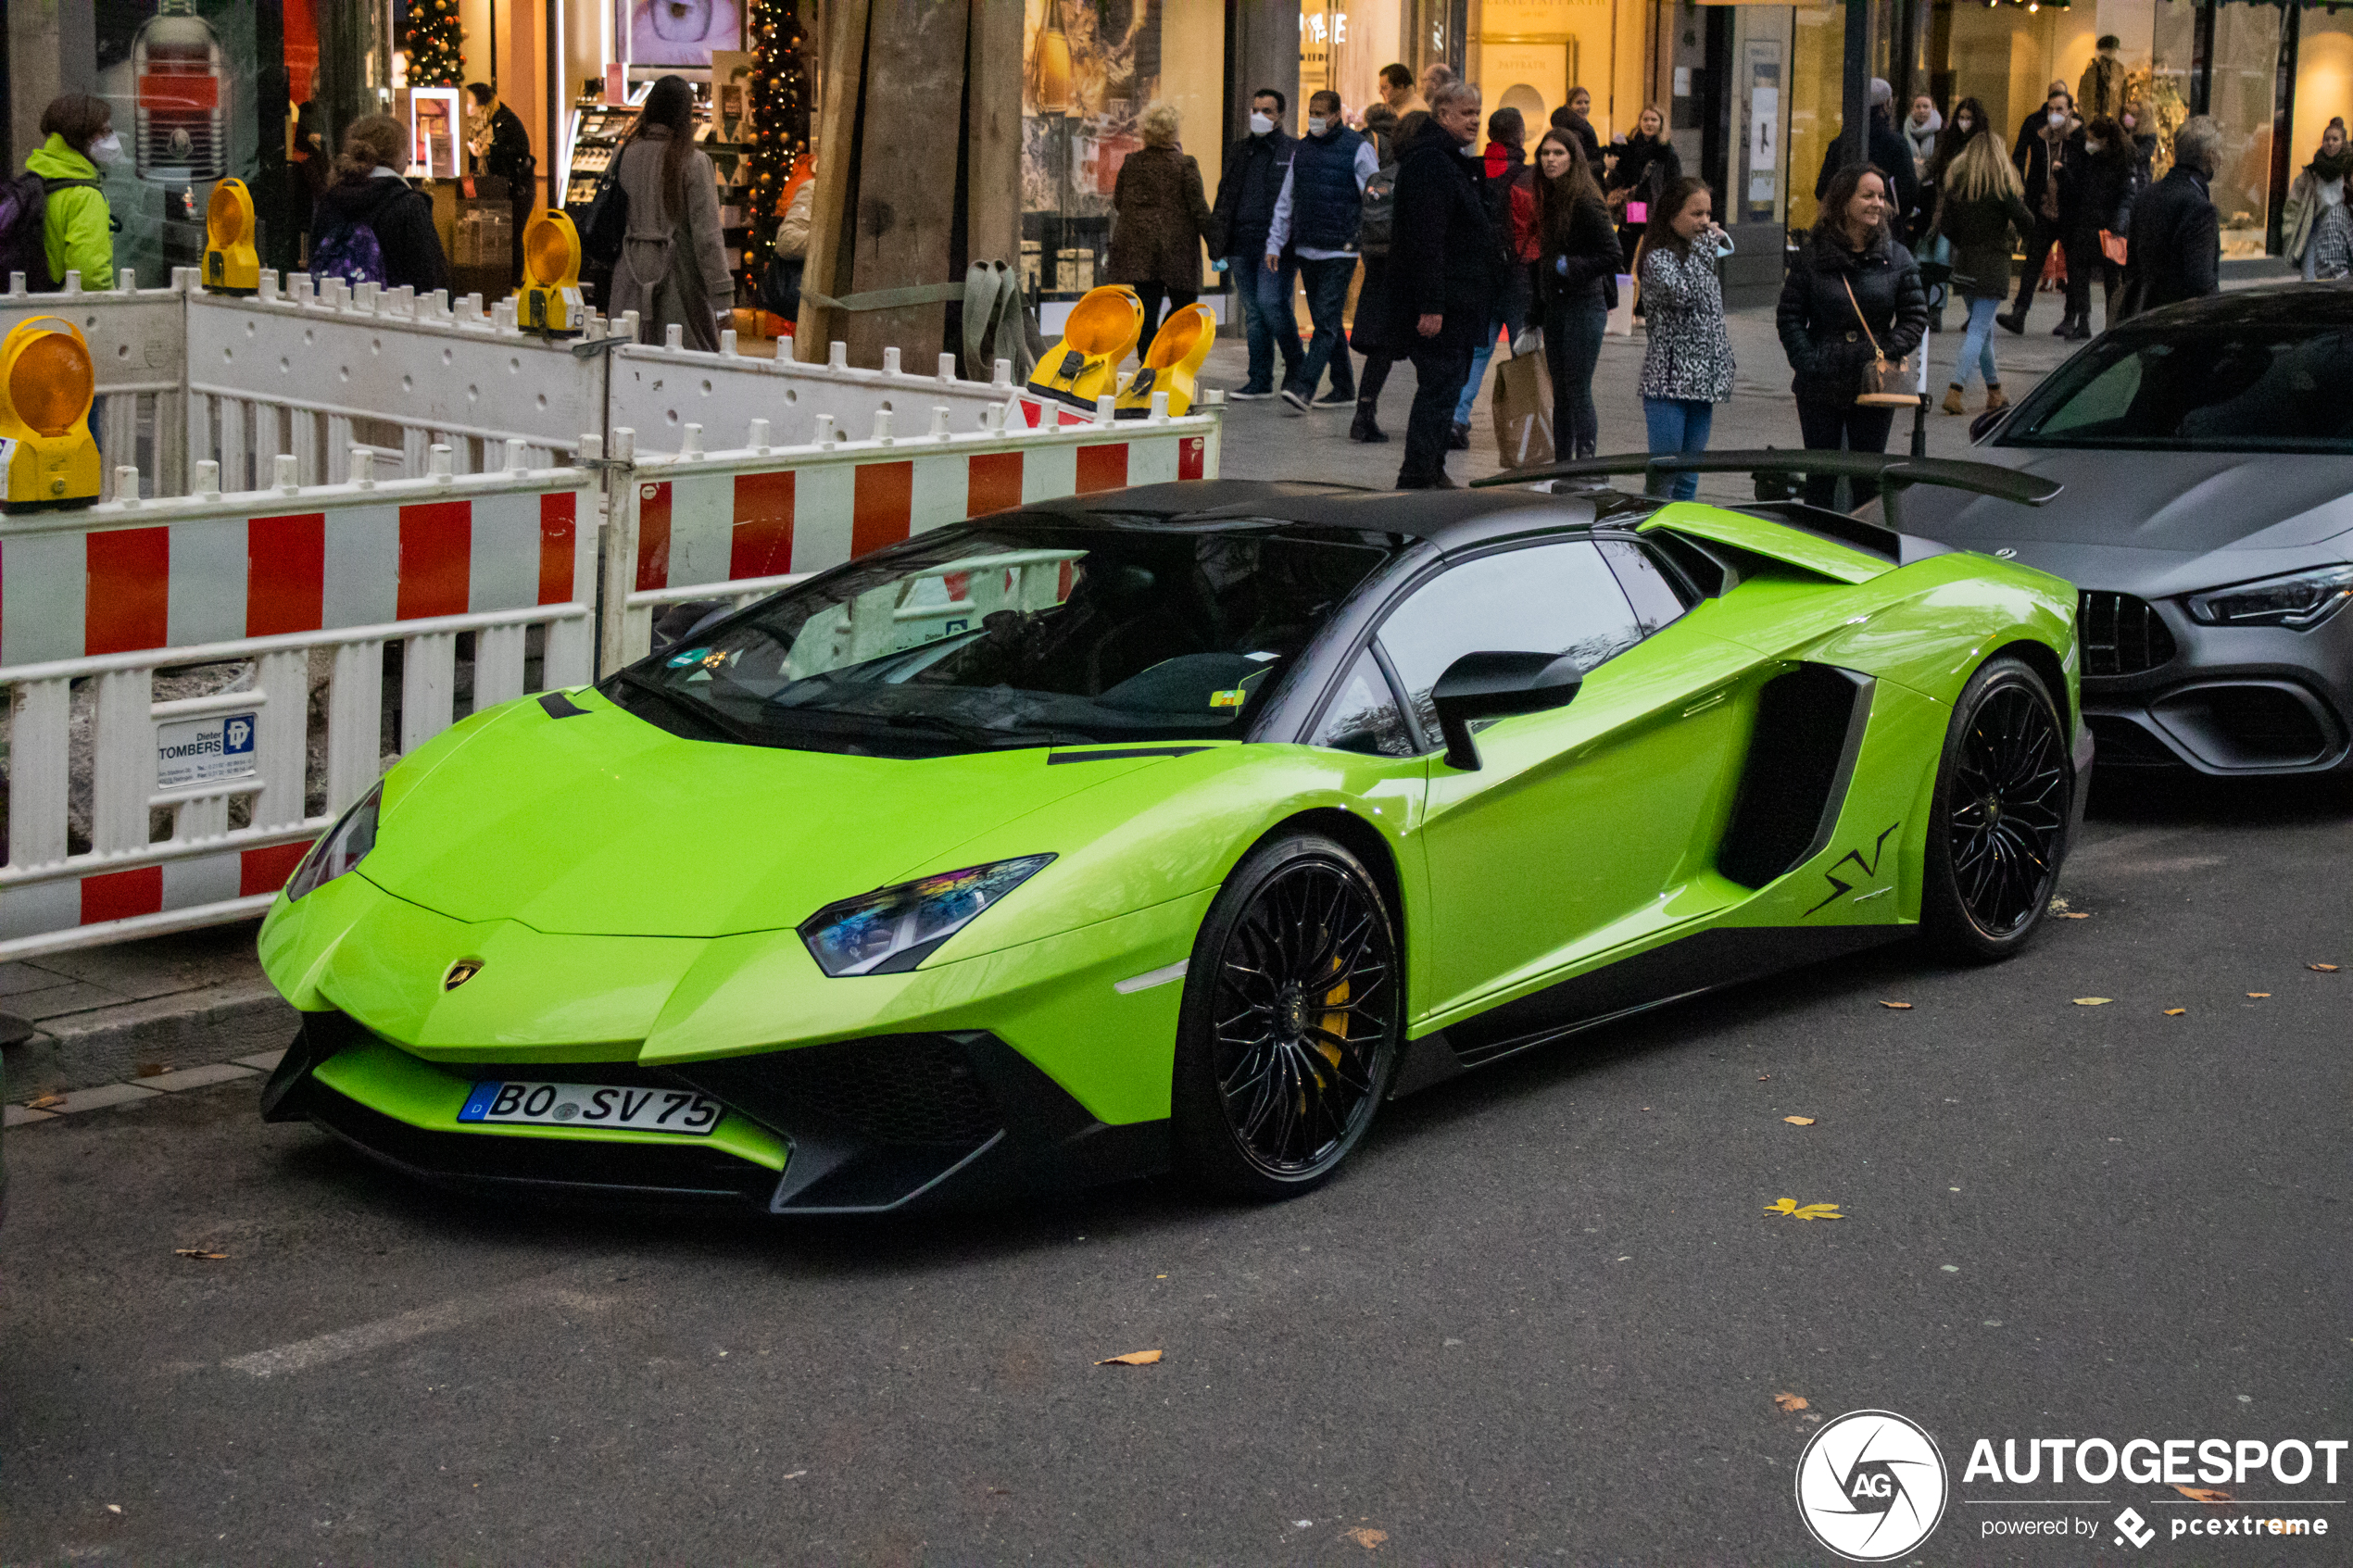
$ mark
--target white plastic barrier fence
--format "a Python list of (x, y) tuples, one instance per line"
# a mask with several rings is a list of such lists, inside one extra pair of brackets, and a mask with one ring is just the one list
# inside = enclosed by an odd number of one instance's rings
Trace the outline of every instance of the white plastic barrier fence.
[[(283, 458), (269, 491), (137, 501), (135, 472), (119, 476), (125, 498), (87, 510), (33, 515), (0, 522), (0, 684), (10, 691), (7, 861), (0, 871), (0, 959), (233, 920), (265, 908), (311, 840), (379, 777), (385, 746), (385, 647), (400, 650), (392, 751), (410, 751), (458, 716), (460, 639), (470, 643), (471, 709), (591, 679), (596, 561), (591, 471), (522, 469), (518, 447), (512, 471), (376, 483), (363, 476), (334, 485), (302, 487)], [(226, 691), (157, 701), (157, 671), (244, 667)], [(321, 734), (309, 721), (314, 687), (324, 698)]]
[(9, 293), (0, 295), (0, 337), (26, 318), (59, 316), (80, 328), (91, 345), (96, 394), (93, 408), (105, 466), (105, 495), (110, 499), (115, 469), (133, 465), (148, 475), (170, 475), (170, 489), (178, 491), (184, 472), (183, 434), (185, 378), (184, 294), (179, 287), (138, 289), (134, 273), (124, 269), (112, 291), (82, 291), (78, 272), (68, 272), (64, 293), (28, 295), (21, 272), (8, 276)]

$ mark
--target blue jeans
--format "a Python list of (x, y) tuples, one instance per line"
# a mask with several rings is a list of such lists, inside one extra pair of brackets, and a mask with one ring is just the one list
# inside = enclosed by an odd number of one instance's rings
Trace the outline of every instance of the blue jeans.
[(2003, 297), (1996, 295), (1969, 298), (1967, 323), (1953, 374), (1952, 385), (1965, 388), (1973, 358), (1981, 362), (1982, 379), (1989, 387), (1999, 384), (1999, 374), (1992, 334), (1994, 319), (2000, 310)]
[[(1705, 451), (1712, 423), (1713, 404), (1705, 400), (1643, 398), (1649, 451), (1653, 456)], [(1695, 496), (1699, 475), (1685, 471), (1663, 479), (1654, 478), (1646, 484), (1647, 493), (1675, 500), (1690, 500)]]
[(1228, 275), (1232, 278), (1245, 320), (1249, 368), (1246, 391), (1269, 394), (1275, 389), (1274, 360), (1279, 348), (1287, 382), (1297, 372), (1302, 357), (1291, 305), (1297, 276), (1297, 261), (1284, 258), (1277, 272), (1267, 272), (1261, 255), (1229, 257)]
[(1351, 257), (1327, 259), (1302, 257), (1298, 264), (1304, 285), (1314, 330), (1302, 366), (1286, 381), (1312, 399), (1328, 365), (1335, 397), (1352, 402), (1355, 395), (1355, 378), (1344, 339), (1343, 320), (1348, 287), (1355, 272), (1358, 258)]

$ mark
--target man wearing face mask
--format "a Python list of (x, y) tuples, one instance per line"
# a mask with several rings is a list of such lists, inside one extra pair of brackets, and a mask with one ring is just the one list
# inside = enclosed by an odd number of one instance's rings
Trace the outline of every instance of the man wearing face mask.
[(1265, 256), (1277, 202), (1290, 175), (1296, 144), (1280, 127), (1288, 101), (1280, 91), (1262, 88), (1252, 96), (1248, 134), (1230, 148), (1226, 157), (1214, 206), (1216, 225), (1227, 274), (1245, 321), (1249, 351), (1249, 373), (1245, 386), (1228, 395), (1235, 399), (1263, 399), (1275, 395), (1274, 360), (1279, 349), (1286, 384), (1297, 381), (1303, 357), (1291, 306), (1297, 277), (1297, 261), (1290, 254)]
[(2011, 313), (1996, 317), (1997, 324), (2015, 334), (2022, 332), (2050, 250), (2063, 244), (2069, 229), (2078, 226), (2085, 159), (2083, 126), (2073, 118), (2071, 97), (2063, 87), (2056, 87), (2046, 99), (2044, 120), (2013, 158), (2023, 179), (2026, 205), (2035, 217), (2035, 232), (2025, 240), (2025, 266)]
[(1282, 256), (1295, 245), (1296, 263), (1304, 281), (1314, 331), (1302, 369), (1280, 388), (1284, 401), (1305, 412), (1328, 365), (1332, 388), (1320, 406), (1349, 407), (1356, 402), (1355, 382), (1341, 323), (1348, 288), (1357, 268), (1356, 240), (1363, 209), (1363, 191), (1379, 167), (1373, 145), (1342, 124), (1340, 94), (1325, 89), (1310, 96), (1306, 135), (1297, 143), (1279, 194), (1263, 259), (1263, 270), (1278, 272)]
[(103, 99), (82, 94), (67, 94), (50, 102), (39, 124), (47, 141), (26, 158), (26, 171), (43, 181), (44, 202), (39, 253), (47, 279), (32, 276), (31, 257), (20, 250), (9, 268), (26, 270), (28, 287), (45, 293), (61, 288), (67, 271), (79, 271), (85, 291), (114, 288), (111, 213), (99, 183), (101, 166), (120, 160), (124, 152), (111, 126), (111, 111)]

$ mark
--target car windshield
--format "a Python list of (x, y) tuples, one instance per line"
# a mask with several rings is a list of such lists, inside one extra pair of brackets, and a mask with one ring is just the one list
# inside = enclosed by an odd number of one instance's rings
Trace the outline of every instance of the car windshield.
[(2162, 340), (2136, 331), (2112, 334), (2061, 368), (2036, 393), (1997, 445), (2030, 447), (2168, 449), (2339, 454), (2353, 452), (2353, 328), (2265, 325), (2170, 332)]
[(603, 687), (622, 706), (680, 734), (804, 749), (907, 757), (1055, 744), (1237, 737), (1349, 592), (1383, 562), (1389, 552), (1372, 545), (1276, 535), (1265, 526), (1215, 532), (1000, 526), (944, 528), (750, 608), (675, 650), (623, 670)]

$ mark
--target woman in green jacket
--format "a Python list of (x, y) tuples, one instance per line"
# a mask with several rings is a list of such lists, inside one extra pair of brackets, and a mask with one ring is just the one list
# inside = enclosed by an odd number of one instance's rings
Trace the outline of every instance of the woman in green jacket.
[[(111, 125), (111, 110), (103, 99), (88, 94), (68, 94), (50, 102), (39, 125), (48, 140), (26, 158), (27, 171), (43, 179), (46, 186), (43, 241), (50, 291), (62, 287), (67, 271), (78, 271), (84, 289), (106, 290), (115, 287), (111, 212), (99, 184), (101, 165), (115, 162), (123, 151)], [(44, 281), (28, 278), (28, 286), (40, 288)]]

